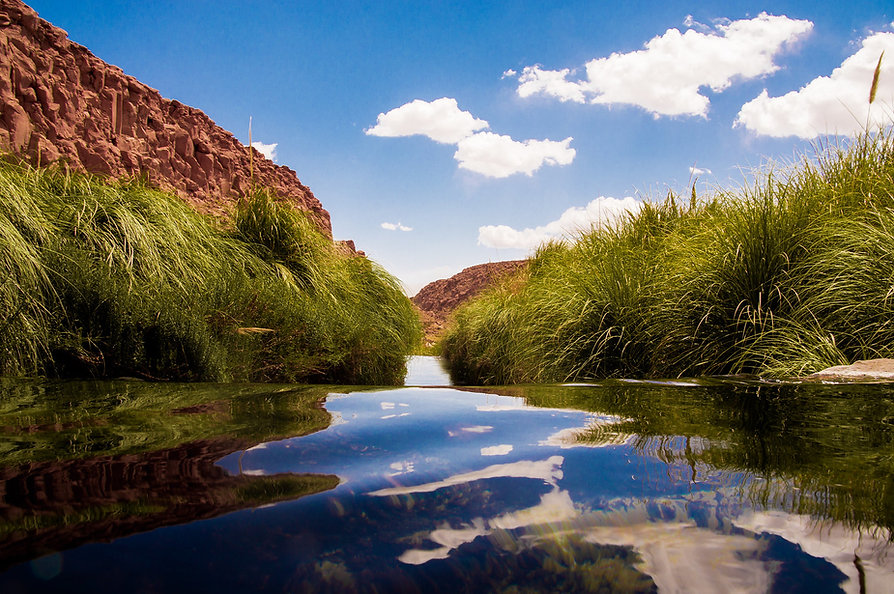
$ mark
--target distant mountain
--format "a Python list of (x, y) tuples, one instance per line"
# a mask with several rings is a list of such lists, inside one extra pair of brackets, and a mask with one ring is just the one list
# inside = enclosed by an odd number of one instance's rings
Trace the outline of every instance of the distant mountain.
[(435, 281), (422, 288), (411, 300), (421, 311), (425, 329), (426, 342), (431, 343), (440, 335), (451, 313), (463, 303), (506, 276), (520, 269), (526, 263), (525, 259), (481, 264), (470, 267), (449, 278)]

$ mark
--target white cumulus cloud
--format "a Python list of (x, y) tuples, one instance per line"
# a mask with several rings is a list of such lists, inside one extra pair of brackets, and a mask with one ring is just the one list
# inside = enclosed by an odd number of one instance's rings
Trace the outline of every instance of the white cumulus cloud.
[(489, 124), (484, 120), (475, 118), (470, 112), (460, 110), (454, 98), (442, 98), (431, 102), (418, 99), (379, 115), (375, 126), (365, 131), (369, 135), (394, 137), (421, 134), (443, 144), (455, 144), (457, 148), (454, 157), (460, 168), (475, 172), (488, 177), (502, 178), (519, 173), (530, 175), (544, 165), (566, 165), (572, 162), (576, 154), (575, 149), (570, 148), (571, 136), (561, 141), (531, 139), (522, 141), (514, 140), (509, 136), (481, 130), (489, 128)]
[(519, 172), (530, 176), (543, 165), (566, 165), (572, 162), (576, 154), (575, 149), (570, 148), (571, 136), (562, 141), (540, 140), (517, 141), (508, 136), (487, 132), (479, 132), (460, 141), (454, 157), (459, 163), (459, 167), (494, 178), (504, 178)]
[(505, 225), (497, 225), (483, 226), (479, 228), (478, 244), (488, 247), (501, 248), (513, 248), (531, 250), (550, 240), (568, 238), (582, 231), (609, 226), (617, 223), (628, 213), (637, 213), (642, 206), (641, 202), (631, 197), (620, 199), (609, 197), (599, 197), (583, 207), (573, 207), (566, 210), (559, 219), (538, 227), (519, 230)]
[[(854, 135), (869, 125), (870, 129), (891, 124), (894, 101), (894, 33), (886, 32), (872, 35), (863, 40), (860, 49), (846, 60), (828, 76), (819, 76), (800, 89), (778, 97), (770, 97), (766, 90), (741, 108), (734, 126), (742, 126), (758, 134), (775, 137), (796, 136), (807, 139), (827, 134)], [(869, 93), (874, 72), (882, 51), (886, 52), (882, 62), (875, 102), (869, 105)]]
[(695, 27), (682, 33), (675, 27), (647, 42), (642, 50), (625, 53), (614, 53), (607, 57), (593, 59), (586, 64), (586, 79), (568, 80), (575, 73), (572, 69), (546, 70), (539, 65), (525, 67), (519, 77), (518, 96), (525, 97), (540, 94), (566, 101), (599, 104), (628, 104), (642, 107), (656, 116), (707, 116), (709, 98), (699, 92), (702, 87), (709, 87), (715, 92), (722, 91), (731, 85), (734, 79), (749, 79), (772, 73), (779, 69), (773, 59), (785, 47), (798, 40), (812, 29), (812, 22), (761, 13), (757, 18), (727, 22), (719, 21), (710, 29), (688, 18), (686, 22)]
[(689, 166), (690, 175), (697, 176), (705, 174), (712, 175), (712, 170), (705, 168), (700, 168), (693, 166)]
[(273, 143), (267, 144), (260, 142), (252, 142), (251, 146), (257, 150), (261, 153), (268, 159), (275, 162), (276, 156), (276, 149), (279, 143)]
[(524, 67), (521, 75), (518, 79), (520, 84), (517, 90), (518, 95), (524, 98), (536, 94), (552, 96), (563, 102), (570, 101), (585, 103), (587, 99), (588, 85), (584, 82), (569, 81), (567, 77), (573, 72), (569, 69), (553, 70), (544, 70), (538, 65)]
[(403, 231), (405, 232), (412, 231), (412, 227), (405, 226), (399, 222), (397, 223), (383, 222), (381, 224), (381, 228), (392, 231)]
[(417, 99), (387, 112), (378, 114), (376, 125), (364, 132), (369, 135), (388, 137), (398, 137), (416, 135), (424, 135), (437, 142), (448, 144), (454, 144), (477, 131), (489, 127), (488, 122), (474, 117), (470, 112), (459, 109), (456, 99), (444, 97), (430, 102)]

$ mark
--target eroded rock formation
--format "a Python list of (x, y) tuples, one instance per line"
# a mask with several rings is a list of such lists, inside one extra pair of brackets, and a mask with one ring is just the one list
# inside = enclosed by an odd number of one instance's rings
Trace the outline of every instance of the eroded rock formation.
[(427, 342), (432, 342), (439, 337), (450, 314), (463, 303), (473, 297), (492, 284), (521, 268), (525, 264), (525, 260), (493, 262), (469, 267), (449, 278), (435, 281), (425, 286), (411, 299), (421, 312)]
[(250, 164), (249, 149), (199, 110), (162, 97), (160, 93), (94, 56), (84, 47), (68, 40), (66, 32), (39, 18), (36, 12), (17, 0), (0, 0), (0, 148), (23, 156), (38, 166), (64, 159), (72, 167), (116, 177), (145, 175), (154, 184), (177, 193), (200, 211), (221, 216), (231, 210), (238, 196), (254, 185), (269, 188), (309, 213), (327, 235), (331, 236), (329, 214), (290, 168), (272, 163), (254, 149)]

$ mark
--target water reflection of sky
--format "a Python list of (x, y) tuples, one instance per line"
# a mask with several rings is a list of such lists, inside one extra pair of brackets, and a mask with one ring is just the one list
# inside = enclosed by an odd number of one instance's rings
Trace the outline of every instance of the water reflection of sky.
[[(444, 388), (405, 388), (331, 396), (325, 405), (336, 420), (328, 429), (311, 435), (265, 443), (225, 457), (217, 463), (232, 474), (332, 473), (343, 480), (334, 490), (271, 506), (83, 547), (58, 555), (59, 571), (42, 586), (89, 591), (160, 590), (229, 591), (454, 591), (462, 588), (485, 591), (519, 579), (531, 586), (532, 569), (557, 552), (537, 553), (551, 542), (571, 553), (578, 568), (597, 566), (604, 575), (611, 560), (615, 587), (637, 572), (664, 592), (791, 591), (861, 591), (892, 591), (892, 562), (879, 540), (838, 527), (825, 529), (808, 518), (750, 506), (743, 495), (752, 480), (745, 475), (639, 453), (625, 436), (582, 444), (575, 440), (579, 432), (620, 423), (617, 417), (582, 411), (529, 407), (519, 398)], [(555, 559), (552, 565), (568, 567), (567, 559)], [(35, 573), (46, 559), (29, 567)]]
[(343, 480), (342, 488), (356, 492), (374, 490), (385, 485), (423, 482), (491, 464), (494, 457), (520, 461), (545, 458), (545, 450), (566, 445), (573, 434), (595, 423), (612, 422), (611, 418), (573, 410), (547, 409), (525, 406), (523, 399), (497, 395), (463, 392), (446, 388), (410, 389), (330, 396), (325, 407), (339, 420), (327, 430), (309, 436), (274, 442), (226, 457), (218, 463), (232, 473), (256, 473), (311, 472), (336, 474)]
[[(522, 398), (442, 389), (410, 389), (332, 397), (326, 407), (343, 422), (315, 435), (273, 443), (242, 456), (243, 471), (335, 473), (345, 481), (328, 499), (338, 502), (341, 491), (350, 493), (352, 504), (393, 510), (395, 527), (410, 513), (413, 519), (396, 541), (412, 540), (392, 552), (402, 564), (418, 566), (448, 558), (477, 539), (531, 538), (572, 533), (594, 543), (634, 548), (641, 556), (639, 567), (652, 577), (662, 591), (769, 591), (775, 582), (817, 580), (819, 591), (858, 588), (861, 578), (853, 562), (854, 552), (864, 545), (852, 536), (822, 539), (802, 518), (782, 513), (750, 510), (737, 496), (748, 480), (744, 475), (676, 465), (637, 454), (622, 436), (601, 444), (576, 440), (582, 431), (619, 422), (620, 418), (583, 411), (529, 407)], [(882, 591), (892, 586), (879, 578), (891, 569), (884, 563), (865, 559), (861, 571)], [(449, 492), (463, 492), (461, 505), (441, 506), (429, 518), (412, 511), (424, 508), (424, 499), (455, 501)], [(232, 472), (238, 472), (232, 455), (220, 463)], [(800, 546), (809, 551), (834, 551), (836, 555), (803, 554)]]

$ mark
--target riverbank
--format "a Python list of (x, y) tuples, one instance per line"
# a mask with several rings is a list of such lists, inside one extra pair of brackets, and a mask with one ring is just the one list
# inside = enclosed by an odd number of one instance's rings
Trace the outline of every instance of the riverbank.
[(6, 273), (0, 285), (0, 374), (18, 376), (82, 377), (130, 376), (155, 380), (331, 382), (397, 385), (404, 377), (406, 356), (418, 345), (419, 320), (396, 280), (373, 262), (340, 249), (299, 210), (260, 190), (241, 200), (232, 219), (224, 222), (196, 212), (180, 199), (135, 180), (116, 182), (59, 168), (37, 169), (7, 161), (0, 163), (0, 265)]
[(760, 173), (752, 186), (686, 198), (670, 193), (664, 201), (648, 203), (620, 225), (583, 234), (572, 244), (545, 244), (520, 272), (459, 310), (441, 348), (455, 380), (470, 384), (568, 381), (604, 377), (662, 377), (747, 373), (775, 376), (801, 376), (858, 360), (893, 356), (894, 346), (894, 140), (889, 130), (861, 137), (846, 144), (824, 146), (785, 171), (777, 168)]

